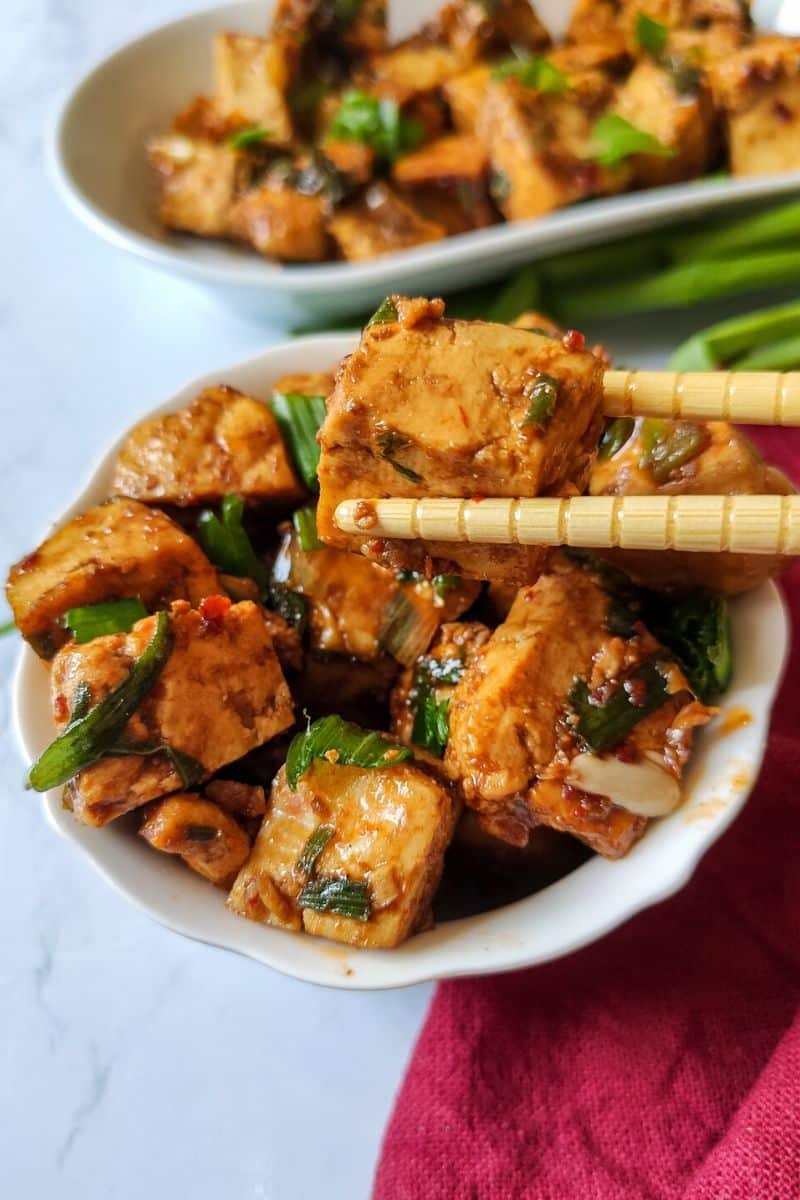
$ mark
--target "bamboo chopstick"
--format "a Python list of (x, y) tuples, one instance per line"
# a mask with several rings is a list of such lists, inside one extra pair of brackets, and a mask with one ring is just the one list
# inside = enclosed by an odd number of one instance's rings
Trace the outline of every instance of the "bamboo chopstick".
[(711, 552), (728, 551), (751, 554), (800, 554), (800, 495), (674, 496), (645, 496), (512, 499), (494, 498), (478, 501), (443, 498), (410, 499), (348, 500), (339, 504), (334, 517), (341, 531), (372, 537), (449, 542), (595, 547)]
[(609, 370), (605, 374), (603, 411), (608, 416), (615, 417), (632, 415), (704, 421), (712, 420), (782, 426), (800, 426), (800, 372), (703, 372), (689, 373)]

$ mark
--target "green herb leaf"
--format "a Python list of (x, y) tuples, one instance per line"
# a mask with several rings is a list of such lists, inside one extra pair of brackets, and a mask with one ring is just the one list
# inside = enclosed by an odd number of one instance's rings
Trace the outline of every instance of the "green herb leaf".
[(312, 552), (325, 549), (324, 543), (320, 539), (317, 531), (316, 516), (316, 510), (309, 505), (295, 511), (292, 517), (293, 524), (297, 534), (301, 549), (305, 552)]
[(636, 154), (647, 154), (659, 157), (674, 157), (674, 150), (663, 145), (652, 135), (636, 127), (616, 113), (608, 112), (598, 119), (592, 130), (592, 138), (599, 147), (598, 151), (593, 157), (600, 165), (611, 167)]
[(538, 377), (532, 387), (526, 389), (526, 393), (530, 401), (524, 424), (533, 426), (541, 430), (546, 429), (552, 417), (558, 399), (559, 389), (559, 382), (551, 376), (543, 373), (538, 373)]
[(383, 99), (353, 88), (344, 94), (342, 103), (328, 130), (329, 137), (366, 143), (385, 163), (392, 163), (399, 155), (415, 148), (422, 139), (423, 130), (418, 122), (401, 117), (399, 108), (395, 100)]
[(698, 698), (705, 703), (712, 703), (728, 688), (732, 673), (732, 658), (729, 609), (725, 597), (698, 593), (676, 600), (664, 594), (646, 593), (642, 617), (653, 634), (676, 658)]
[(65, 783), (86, 767), (99, 760), (108, 749), (120, 739), (125, 726), (153, 686), (169, 658), (173, 643), (169, 614), (161, 611), (156, 618), (153, 636), (149, 644), (134, 664), (128, 677), (86, 714), (70, 722), (66, 728), (50, 745), (31, 768), (28, 778), (28, 786), (41, 792)]
[(462, 583), (461, 577), (454, 575), (443, 574), (434, 576), (433, 581), (434, 592), (438, 598), (444, 599), (450, 591), (461, 587)]
[(104, 751), (103, 757), (151, 757), (161, 754), (166, 755), (185, 789), (201, 782), (207, 773), (202, 764), (191, 756), (165, 743), (138, 743), (122, 739)]
[(437, 757), (442, 758), (449, 736), (449, 726), (448, 713), (450, 701), (448, 697), (438, 701), (430, 689), (420, 683), (417, 687), (417, 694), (411, 739), (414, 744), (427, 750)]
[(4, 624), (0, 625), (0, 637), (7, 635), (15, 631), (17, 627), (13, 620)]
[[(669, 429), (661, 422), (651, 422), (647, 420), (644, 422), (645, 438), (645, 449), (639, 463), (640, 467), (649, 470), (655, 483), (659, 485), (666, 483), (675, 472), (705, 450), (710, 442), (711, 436), (706, 427), (686, 422), (682, 422)], [(653, 426), (661, 426), (661, 431), (649, 432)]]
[(595, 753), (603, 753), (622, 741), (639, 722), (662, 706), (669, 698), (666, 681), (656, 663), (648, 661), (633, 671), (620, 683), (606, 700), (596, 703), (586, 680), (576, 679), (568, 697), (568, 704), (577, 717), (576, 731), (583, 742)]
[(370, 326), (396, 322), (398, 319), (398, 314), (396, 306), (392, 298), (387, 296), (382, 302), (367, 322), (365, 328), (372, 327)]
[(298, 897), (297, 904), (302, 908), (323, 912), (332, 912), (344, 917), (361, 921), (369, 921), (371, 905), (370, 893), (366, 883), (341, 877), (322, 877), (306, 883)]
[(67, 611), (65, 622), (73, 637), (81, 645), (98, 637), (121, 632), (129, 632), (137, 621), (147, 616), (147, 610), (139, 598), (133, 598), (77, 607)]
[(493, 78), (500, 80), (510, 78), (518, 79), (523, 86), (545, 93), (562, 93), (569, 88), (569, 81), (566, 75), (545, 57), (522, 56), (520, 57), (510, 57), (502, 61), (492, 72)]
[(296, 865), (297, 873), (309, 878), (313, 873), (318, 859), (333, 836), (335, 831), (332, 826), (321, 824), (314, 831), (307, 840)]
[(376, 440), (381, 456), (399, 473), (412, 482), (418, 484), (424, 482), (423, 477), (411, 468), (399, 462), (396, 457), (397, 453), (411, 446), (410, 440), (393, 430), (386, 430), (378, 435)]
[(227, 574), (253, 579), (261, 591), (265, 591), (268, 585), (268, 575), (265, 565), (257, 556), (243, 525), (244, 502), (238, 495), (228, 494), (223, 499), (221, 507), (221, 519), (209, 510), (202, 511), (198, 517), (197, 526), (201, 543), (211, 561)]
[(309, 601), (306, 596), (289, 588), (284, 584), (273, 582), (269, 587), (265, 596), (265, 603), (268, 608), (279, 615), (302, 636), (307, 626)]
[(246, 149), (263, 143), (273, 136), (270, 130), (261, 126), (254, 126), (238, 130), (227, 139), (226, 145), (232, 149)]
[(653, 58), (658, 59), (664, 50), (669, 34), (669, 28), (653, 19), (644, 13), (640, 12), (637, 17), (635, 29), (635, 38), (639, 47), (651, 54)]
[(631, 418), (617, 418), (608, 423), (603, 432), (599, 445), (598, 457), (600, 461), (605, 461), (615, 456), (630, 439), (635, 427), (635, 421)]
[(317, 472), (320, 456), (320, 448), (316, 438), (326, 414), (326, 397), (294, 393), (281, 393), (273, 392), (269, 405), (297, 468), (306, 486), (313, 491), (318, 490)]
[(295, 789), (299, 780), (315, 759), (324, 759), (337, 765), (352, 765), (365, 768), (382, 768), (396, 765), (412, 757), (410, 749), (396, 744), (377, 732), (370, 732), (336, 715), (330, 715), (316, 720), (307, 730), (296, 735), (290, 745), (286, 762), (287, 779), (291, 788)]

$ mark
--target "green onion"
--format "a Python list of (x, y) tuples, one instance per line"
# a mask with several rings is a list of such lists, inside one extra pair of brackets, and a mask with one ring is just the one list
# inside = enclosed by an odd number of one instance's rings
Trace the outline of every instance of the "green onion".
[(539, 309), (542, 304), (542, 295), (538, 269), (536, 265), (531, 264), (516, 272), (500, 291), (486, 312), (486, 320), (498, 323), (511, 323), (524, 312)]
[(344, 917), (366, 922), (370, 918), (371, 901), (368, 887), (366, 883), (341, 877), (323, 877), (308, 882), (299, 894), (297, 902), (301, 908), (324, 912), (331, 912)]
[(674, 157), (674, 150), (661, 144), (654, 136), (636, 127), (616, 113), (608, 112), (597, 120), (592, 130), (592, 138), (599, 146), (599, 150), (593, 157), (600, 165), (609, 167), (614, 166), (635, 154), (646, 154), (661, 157)]
[(326, 414), (326, 398), (322, 396), (273, 392), (270, 402), (270, 408), (302, 478), (307, 487), (312, 490), (318, 490), (317, 472), (320, 456), (320, 448), (316, 438)]
[(147, 610), (139, 598), (133, 598), (73, 608), (67, 611), (65, 622), (73, 637), (80, 645), (98, 637), (116, 633), (129, 632), (137, 621), (147, 616)]
[(668, 27), (656, 21), (644, 13), (640, 12), (637, 17), (635, 28), (635, 38), (639, 47), (651, 54), (653, 58), (658, 59), (664, 50), (669, 34)]
[(220, 519), (208, 509), (200, 513), (197, 523), (201, 543), (211, 561), (226, 573), (235, 576), (252, 578), (263, 593), (268, 584), (266, 567), (256, 555), (242, 522), (244, 503), (241, 497), (228, 493), (222, 500)]
[(392, 298), (387, 296), (381, 303), (366, 323), (366, 328), (376, 325), (392, 323), (398, 321), (398, 314), (396, 306)]
[(218, 834), (218, 830), (212, 826), (190, 824), (185, 827), (184, 836), (187, 841), (201, 843), (210, 842), (216, 838)]
[(302, 636), (305, 631), (308, 619), (308, 609), (309, 603), (307, 597), (300, 593), (292, 590), (284, 584), (273, 582), (269, 586), (265, 596), (265, 603), (268, 608), (280, 616)]
[(358, 141), (368, 145), (383, 162), (391, 163), (401, 154), (413, 149), (422, 141), (423, 129), (418, 122), (401, 117), (398, 105), (394, 100), (382, 99), (356, 89), (352, 89), (345, 93), (341, 105), (328, 130), (328, 136), (335, 139)]
[(729, 257), (753, 250), (780, 244), (789, 246), (800, 237), (800, 201), (792, 201), (722, 223), (706, 223), (700, 231), (670, 235), (670, 257), (675, 261), (693, 261), (699, 257), (704, 260)]
[(295, 789), (300, 778), (310, 766), (314, 759), (322, 759), (340, 765), (352, 765), (364, 768), (380, 768), (393, 766), (411, 757), (410, 749), (398, 745), (376, 732), (368, 731), (333, 714), (316, 720), (307, 730), (296, 735), (290, 745), (286, 762), (287, 779), (291, 788)]
[(762, 347), (780, 346), (784, 341), (792, 341), (800, 332), (800, 303), (792, 303), (761, 310), (722, 322), (698, 333), (677, 348), (670, 359), (669, 368), (678, 371), (714, 370), (723, 365), (733, 369), (787, 369), (791, 367), (786, 351), (778, 352), (783, 361), (787, 363), (787, 367), (751, 366), (742, 367), (740, 363), (747, 360)]
[(312, 552), (321, 550), (325, 548), (324, 543), (320, 540), (317, 529), (315, 508), (307, 506), (293, 512), (292, 519), (298, 538), (301, 549), (305, 552)]
[(450, 591), (460, 588), (462, 584), (462, 578), (455, 575), (442, 574), (434, 576), (432, 581), (435, 594), (439, 599), (444, 599)]
[(566, 75), (545, 57), (524, 56), (526, 57), (511, 57), (504, 60), (493, 69), (492, 76), (496, 79), (516, 78), (523, 86), (545, 93), (562, 93), (569, 88), (569, 81)]
[(713, 703), (728, 687), (732, 674), (732, 660), (729, 609), (724, 597), (699, 593), (677, 600), (663, 594), (647, 593), (644, 600), (643, 619), (653, 634), (676, 658), (696, 695), (705, 703)]
[(543, 373), (537, 373), (538, 377), (532, 388), (528, 392), (530, 403), (525, 419), (524, 424), (530, 424), (541, 430), (545, 430), (552, 417), (554, 409), (558, 399), (559, 389), (559, 382), (551, 376)]
[(594, 753), (603, 753), (622, 741), (639, 722), (662, 706), (669, 698), (665, 678), (654, 662), (648, 661), (633, 671), (623, 682), (619, 683), (608, 699), (602, 702), (594, 702), (588, 683), (581, 679), (576, 679), (568, 697), (568, 704), (578, 718), (575, 728), (580, 738)]
[(124, 739), (114, 743), (103, 753), (103, 757), (151, 757), (162, 753), (166, 756), (179, 777), (184, 788), (190, 787), (200, 783), (207, 773), (202, 763), (191, 756), (164, 743), (135, 743)]
[(0, 625), (0, 637), (7, 635), (15, 631), (17, 627), (14, 621), (11, 621)]
[(296, 865), (297, 872), (303, 876), (310, 877), (313, 873), (318, 859), (334, 834), (334, 828), (327, 825), (321, 824), (314, 831), (307, 840)]
[(156, 618), (153, 636), (149, 644), (134, 664), (128, 677), (86, 714), (71, 722), (50, 745), (31, 768), (28, 778), (28, 786), (41, 792), (65, 783), (86, 767), (99, 760), (108, 749), (120, 739), (125, 726), (153, 686), (169, 658), (173, 642), (169, 614), (161, 611)]
[(704, 451), (710, 443), (710, 434), (704, 426), (681, 422), (667, 431), (663, 422), (655, 422), (646, 419), (643, 425), (643, 439), (645, 443), (645, 449), (639, 464), (641, 468), (649, 470), (656, 484), (663, 484), (681, 467)]
[(84, 681), (80, 681), (76, 686), (73, 694), (70, 715), (70, 724), (84, 717), (90, 709), (92, 700), (92, 692), (90, 686)]
[(423, 483), (423, 477), (411, 468), (399, 462), (396, 457), (397, 453), (411, 446), (410, 440), (393, 430), (386, 430), (378, 435), (376, 440), (381, 455), (395, 470), (413, 483)]
[(800, 333), (793, 337), (782, 339), (754, 349), (731, 365), (731, 369), (737, 371), (788, 371), (800, 368)]
[(226, 141), (226, 145), (233, 149), (246, 149), (262, 143), (266, 141), (272, 136), (272, 132), (267, 128), (260, 126), (254, 126), (239, 130), (230, 136)]
[(605, 461), (615, 456), (618, 452), (630, 439), (635, 427), (635, 419), (622, 417), (612, 420), (604, 429), (599, 445), (598, 457), (600, 461)]
[(449, 697), (438, 701), (430, 689), (419, 684), (417, 693), (411, 739), (414, 744), (427, 750), (437, 757), (442, 758), (449, 736), (449, 723), (448, 719)]
[(380, 648), (406, 666), (411, 666), (428, 647), (439, 625), (439, 618), (433, 606), (424, 602), (418, 605), (401, 585), (389, 602), (385, 621), (378, 637)]

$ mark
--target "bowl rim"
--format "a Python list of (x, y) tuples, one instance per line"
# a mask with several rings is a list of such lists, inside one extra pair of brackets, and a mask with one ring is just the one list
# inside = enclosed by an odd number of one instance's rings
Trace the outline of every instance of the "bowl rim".
[[(302, 955), (299, 964), (292, 963), (292, 952), (276, 952), (268, 936), (262, 947), (257, 937), (265, 931), (296, 940), (300, 935), (247, 922), (230, 914), (230, 938), (203, 928), (203, 921), (170, 909), (168, 866), (179, 868), (185, 891), (191, 877), (182, 864), (164, 862), (164, 886), (151, 893), (146, 884), (140, 890), (104, 855), (103, 830), (88, 829), (63, 812), (57, 790), (41, 797), (47, 819), (60, 835), (80, 847), (98, 873), (133, 904), (163, 926), (198, 941), (243, 954), (301, 981), (354, 990), (380, 990), (451, 978), (511, 971), (557, 959), (597, 940), (638, 913), (683, 889), (706, 852), (739, 814), (757, 780), (766, 749), (771, 715), (788, 659), (790, 630), (787, 608), (776, 585), (771, 582), (748, 594), (751, 604), (763, 604), (774, 624), (770, 631), (773, 671), (755, 682), (764, 693), (763, 708), (752, 715), (757, 740), (745, 757), (748, 779), (737, 787), (722, 808), (694, 826), (696, 835), (669, 870), (645, 879), (633, 893), (622, 890), (618, 904), (576, 933), (560, 934), (554, 946), (536, 949), (529, 943), (508, 941), (501, 932), (487, 933), (487, 945), (473, 945), (464, 960), (458, 961), (459, 932), (468, 925), (478, 930), (483, 917), (519, 913), (521, 922), (537, 920), (533, 910), (558, 905), (563, 885), (582, 874), (585, 880), (599, 873), (607, 880), (621, 874), (634, 853), (614, 863), (595, 856), (562, 879), (536, 893), (492, 912), (441, 924), (437, 929), (455, 934), (452, 943), (439, 948), (430, 942), (437, 930), (414, 937), (398, 949), (386, 951), (340, 947), (323, 939), (302, 938), (317, 945), (319, 956)], [(129, 423), (99, 457), (74, 500), (48, 528), (45, 537), (89, 505), (99, 502), (97, 494), (127, 434), (138, 421), (162, 415), (183, 406), (203, 388), (246, 371), (264, 374), (264, 392), (279, 375), (296, 369), (307, 356), (315, 354), (337, 361), (354, 347), (358, 334), (336, 333), (299, 337), (246, 357), (222, 369), (205, 372)], [(26, 761), (40, 749), (26, 713), (29, 677), (42, 663), (25, 644), (17, 658), (12, 687), (14, 732)], [(666, 823), (686, 815), (688, 798)], [(424, 941), (428, 953), (416, 955), (413, 948)], [(330, 955), (342, 960), (332, 968)]]

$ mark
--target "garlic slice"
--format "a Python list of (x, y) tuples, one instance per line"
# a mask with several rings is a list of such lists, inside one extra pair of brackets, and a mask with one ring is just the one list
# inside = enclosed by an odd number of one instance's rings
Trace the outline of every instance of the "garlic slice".
[(681, 796), (680, 782), (671, 774), (647, 757), (628, 764), (611, 755), (603, 757), (588, 753), (581, 753), (572, 760), (566, 782), (581, 790), (607, 797), (615, 804), (634, 814), (649, 817), (659, 817), (671, 812), (679, 803)]

